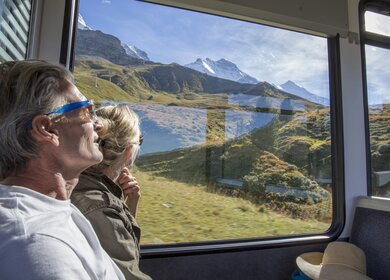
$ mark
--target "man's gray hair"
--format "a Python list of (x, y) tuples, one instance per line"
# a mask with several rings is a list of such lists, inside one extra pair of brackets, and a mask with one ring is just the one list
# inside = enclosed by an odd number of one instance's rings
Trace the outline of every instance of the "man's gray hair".
[(34, 117), (40, 114), (45, 114), (66, 103), (66, 91), (71, 83), (73, 83), (73, 76), (66, 68), (43, 61), (35, 60), (28, 60), (24, 61), (16, 61), (6, 62), (0, 65), (0, 180), (9, 176), (14, 175), (25, 167), (27, 162), (37, 156), (38, 146), (31, 136), (29, 126)]

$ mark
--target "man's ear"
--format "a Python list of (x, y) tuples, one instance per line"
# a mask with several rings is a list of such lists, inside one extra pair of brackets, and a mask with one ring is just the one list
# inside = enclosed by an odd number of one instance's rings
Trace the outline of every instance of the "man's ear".
[(31, 134), (34, 139), (38, 142), (49, 142), (56, 146), (59, 146), (59, 143), (58, 130), (57, 130), (53, 128), (53, 124), (49, 117), (45, 115), (38, 115), (33, 118), (32, 123)]

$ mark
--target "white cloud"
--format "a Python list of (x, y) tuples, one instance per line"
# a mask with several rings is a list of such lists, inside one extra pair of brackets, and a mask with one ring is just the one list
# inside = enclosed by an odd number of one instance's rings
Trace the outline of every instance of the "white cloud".
[[(389, 63), (390, 51), (388, 50), (371, 46), (365, 46), (368, 93), (368, 100), (369, 104), (383, 104), (390, 103), (390, 94), (389, 90), (390, 86), (390, 72)], [(371, 12), (365, 12), (365, 20), (366, 30), (372, 32), (387, 36), (390, 36), (390, 17)]]
[[(184, 64), (192, 62), (197, 58), (209, 58), (216, 60), (223, 58), (230, 60), (245, 72), (261, 81), (266, 81), (277, 85), (290, 80), (300, 84), (313, 93), (328, 97), (327, 40), (322, 38), (246, 22), (167, 8), (158, 7), (159, 11), (158, 16), (146, 12), (136, 19), (123, 16), (116, 16), (104, 20), (111, 22), (111, 26), (116, 26), (109, 33), (118, 36), (123, 42), (133, 42), (138, 47), (147, 52), (151, 60), (166, 63), (174, 62)], [(120, 24), (113, 24), (120, 19)]]
[(101, 3), (104, 4), (111, 4), (111, 0), (101, 0)]
[(373, 104), (390, 103), (390, 67), (388, 67), (389, 63), (390, 51), (386, 49), (383, 49), (370, 46), (366, 46), (366, 61), (368, 90), (368, 94), (369, 104)]
[(310, 91), (314, 93), (325, 97), (329, 97), (328, 82), (328, 63), (327, 40), (323, 38), (274, 28), (257, 25), (252, 25), (245, 23), (239, 23), (222, 26), (215, 26), (210, 30), (212, 38), (216, 36), (221, 45), (216, 55), (225, 58), (234, 62), (244, 71), (262, 81), (266, 81), (275, 84), (280, 84), (290, 80), (300, 84)]
[(365, 22), (366, 30), (372, 32), (388, 36), (390, 36), (390, 17), (376, 13), (372, 12), (366, 12), (365, 15)]

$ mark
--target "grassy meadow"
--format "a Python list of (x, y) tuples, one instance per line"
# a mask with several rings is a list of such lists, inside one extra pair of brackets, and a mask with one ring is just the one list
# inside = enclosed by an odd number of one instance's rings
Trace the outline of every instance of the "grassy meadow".
[(307, 233), (324, 232), (331, 224), (312, 220), (294, 219), (275, 211), (270, 210), (263, 205), (254, 204), (245, 199), (208, 192), (204, 185), (198, 185), (175, 181), (162, 177), (155, 176), (151, 173), (138, 170), (133, 173), (141, 184), (142, 195), (138, 212), (137, 221), (142, 229), (142, 244), (153, 244), (202, 241), (275, 236)]

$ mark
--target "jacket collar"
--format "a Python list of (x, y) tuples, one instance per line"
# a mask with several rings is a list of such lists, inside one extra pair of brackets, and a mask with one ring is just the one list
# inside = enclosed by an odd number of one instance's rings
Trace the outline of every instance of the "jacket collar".
[(124, 198), (122, 190), (118, 185), (107, 176), (105, 174), (92, 170), (88, 169), (81, 173), (80, 177), (80, 181), (89, 181), (88, 183), (86, 182), (78, 185), (77, 187), (78, 191), (93, 190), (109, 191), (110, 192), (120, 199)]

